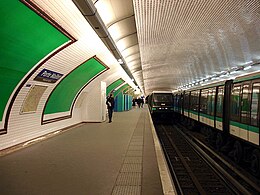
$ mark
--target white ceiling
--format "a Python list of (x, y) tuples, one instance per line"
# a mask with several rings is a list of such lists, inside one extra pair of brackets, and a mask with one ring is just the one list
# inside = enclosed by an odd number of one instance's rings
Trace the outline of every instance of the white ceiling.
[(122, 56), (132, 74), (140, 88), (143, 89), (144, 87), (143, 78), (139, 48), (136, 27), (133, 4), (132, 0), (92, 0), (94, 4), (97, 9), (99, 14), (103, 21)]
[(107, 28), (139, 86), (144, 93), (148, 94), (154, 90), (176, 90), (177, 88), (213, 77), (217, 78), (217, 75), (224, 74), (238, 67), (250, 64), (253, 68), (251, 70), (260, 70), (260, 65), (253, 65), (260, 60), (260, 0), (92, 0)]

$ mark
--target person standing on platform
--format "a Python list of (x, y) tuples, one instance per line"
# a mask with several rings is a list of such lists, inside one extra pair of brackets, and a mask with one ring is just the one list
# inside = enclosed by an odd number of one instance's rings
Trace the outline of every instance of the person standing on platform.
[(112, 121), (112, 117), (114, 106), (114, 98), (112, 92), (107, 98), (106, 103), (108, 111), (109, 123), (113, 122)]
[(141, 106), (141, 100), (140, 96), (137, 100), (138, 107), (140, 108)]
[(140, 102), (141, 100), (141, 106), (143, 109), (144, 102), (144, 98), (142, 96)]

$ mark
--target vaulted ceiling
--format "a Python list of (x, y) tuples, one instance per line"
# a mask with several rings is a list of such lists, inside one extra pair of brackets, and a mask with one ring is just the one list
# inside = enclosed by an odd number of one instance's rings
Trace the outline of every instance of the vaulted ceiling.
[(258, 71), (260, 68), (259, 62), (260, 58), (260, 0), (92, 0), (97, 10), (129, 69), (143, 92), (147, 95), (154, 90), (171, 90), (182, 89), (214, 80), (226, 79), (232, 74), (233, 77), (250, 71)]

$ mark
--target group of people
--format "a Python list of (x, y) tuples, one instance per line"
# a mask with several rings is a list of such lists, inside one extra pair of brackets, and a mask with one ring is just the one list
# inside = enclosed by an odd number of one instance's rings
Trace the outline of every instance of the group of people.
[[(112, 92), (107, 98), (106, 103), (108, 111), (109, 123), (113, 122), (112, 121), (112, 118), (114, 107), (115, 102), (114, 99)], [(142, 97), (140, 97), (136, 99), (133, 99), (133, 104), (131, 105), (135, 106), (136, 104), (134, 103), (138, 103), (137, 104), (139, 108), (143, 107), (144, 102), (144, 98)]]
[(134, 99), (132, 101), (133, 104), (131, 105), (134, 106), (136, 105), (136, 102), (139, 108), (143, 107), (144, 103), (144, 98), (142, 97), (138, 97), (140, 98)]

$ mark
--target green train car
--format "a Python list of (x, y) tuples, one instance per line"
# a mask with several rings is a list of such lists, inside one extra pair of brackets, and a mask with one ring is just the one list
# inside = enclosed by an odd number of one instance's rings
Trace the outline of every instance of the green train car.
[(218, 149), (232, 156), (234, 161), (239, 164), (243, 162), (250, 164), (250, 169), (253, 175), (260, 177), (260, 147), (259, 143), (260, 103), (260, 72), (246, 76), (239, 77), (234, 80), (227, 80), (214, 84), (176, 93), (174, 95), (174, 113), (193, 129), (201, 129), (208, 137), (209, 141)]

